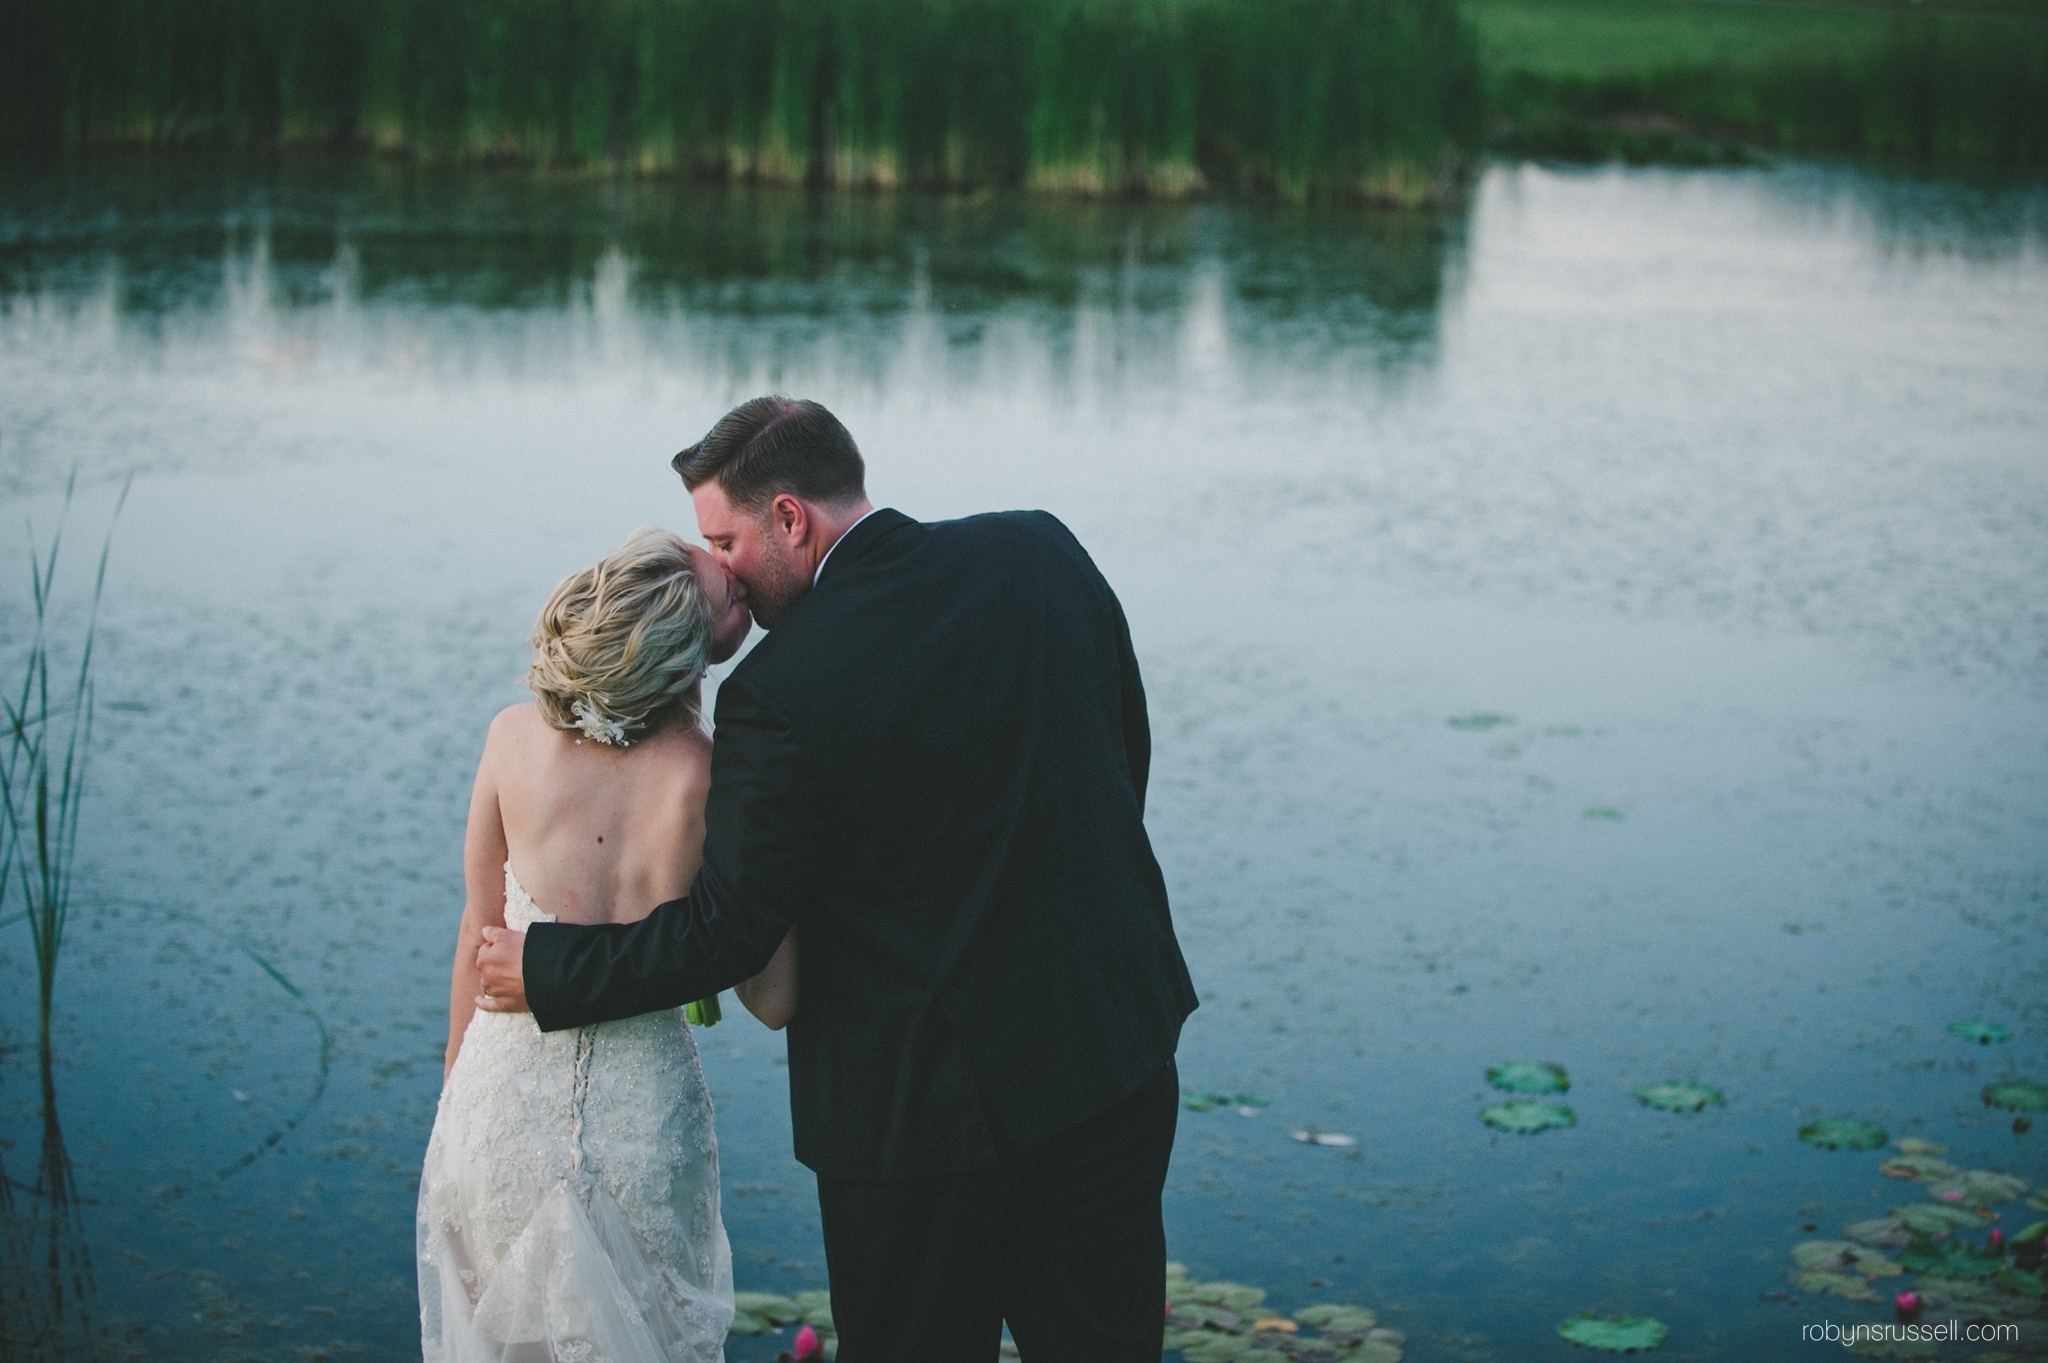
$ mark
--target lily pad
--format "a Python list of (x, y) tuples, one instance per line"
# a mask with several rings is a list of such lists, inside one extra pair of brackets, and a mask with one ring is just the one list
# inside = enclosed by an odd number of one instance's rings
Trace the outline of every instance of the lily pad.
[(1873, 1249), (1849, 1241), (1811, 1241), (1795, 1246), (1791, 1254), (1794, 1264), (1801, 1269), (1822, 1269), (1855, 1273), (1867, 1278), (1900, 1276), (1904, 1271), (1900, 1265)]
[(2031, 1273), (2009, 1267), (2000, 1270), (1995, 1276), (1994, 1281), (2001, 1290), (2038, 1299), (2048, 1295), (2048, 1282), (2044, 1282), (2044, 1273), (2040, 1270)]
[(1621, 810), (1610, 807), (1589, 807), (1584, 812), (1584, 817), (1589, 819), (1620, 822), (1625, 817)]
[(1290, 1132), (1291, 1138), (1300, 1142), (1333, 1147), (1352, 1147), (1358, 1144), (1357, 1138), (1346, 1134), (1319, 1131), (1311, 1128)]
[(1345, 1304), (1320, 1304), (1304, 1308), (1294, 1314), (1293, 1320), (1331, 1334), (1363, 1332), (1373, 1328), (1378, 1324), (1376, 1314), (1367, 1308)]
[(2029, 1183), (2015, 1175), (1995, 1170), (1969, 1170), (1928, 1182), (1928, 1195), (1932, 1198), (1954, 1201), (1973, 1207), (2016, 1200), (2028, 1191)]
[(1901, 1155), (1882, 1162), (1878, 1168), (1887, 1176), (1918, 1181), (1923, 1180), (1952, 1178), (1961, 1172), (1958, 1167), (1946, 1161), (1926, 1155)]
[(1203, 1112), (1226, 1107), (1244, 1107), (1263, 1108), (1270, 1105), (1270, 1100), (1256, 1095), (1241, 1094), (1183, 1093), (1184, 1106), (1190, 1111)]
[(1985, 1218), (1967, 1209), (1948, 1203), (1924, 1202), (1903, 1204), (1890, 1210), (1890, 1216), (1899, 1220), (1915, 1233), (1925, 1236), (1946, 1235), (1964, 1229), (1976, 1228), (1985, 1224)]
[(2048, 1086), (2032, 1080), (2019, 1079), (2006, 1081), (1988, 1086), (1982, 1091), (1983, 1102), (1988, 1106), (2019, 1112), (2048, 1111)]
[(1654, 1349), (1664, 1341), (1668, 1327), (1657, 1319), (1641, 1316), (1601, 1317), (1585, 1314), (1567, 1321), (1558, 1327), (1559, 1335), (1576, 1346), (1607, 1352), (1630, 1354)]
[(822, 1331), (835, 1330), (831, 1309), (830, 1296), (828, 1289), (812, 1289), (790, 1294), (790, 1298), (803, 1312), (803, 1321)]
[(2005, 1266), (2002, 1252), (1979, 1248), (1958, 1239), (1936, 1241), (1918, 1235), (1897, 1256), (1898, 1264), (1909, 1270), (1955, 1280), (1971, 1280), (1990, 1277)]
[(773, 1322), (765, 1318), (743, 1311), (736, 1313), (729, 1327), (729, 1335), (753, 1336), (766, 1333), (776, 1327)]
[(1463, 730), (1484, 731), (1501, 726), (1515, 724), (1514, 717), (1495, 713), (1476, 713), (1468, 715), (1452, 717), (1447, 722), (1450, 727)]
[(1535, 1134), (1548, 1129), (1576, 1126), (1576, 1115), (1572, 1108), (1563, 1105), (1539, 1102), (1529, 1099), (1515, 1099), (1482, 1108), (1479, 1113), (1481, 1120), (1493, 1129), (1516, 1134)]
[(2048, 1212), (2048, 1187), (2044, 1187), (2027, 1200), (2025, 1205), (2031, 1209), (2041, 1211)]
[(1207, 1302), (1190, 1300), (1172, 1304), (1167, 1317), (1168, 1324), (1182, 1330), (1216, 1329), (1235, 1334), (1244, 1331), (1244, 1321), (1241, 1313), (1223, 1306)]
[(1799, 1272), (1792, 1277), (1793, 1286), (1800, 1291), (1811, 1293), (1823, 1292), (1860, 1302), (1876, 1302), (1880, 1297), (1862, 1277), (1837, 1271), (1816, 1269)]
[(1874, 1123), (1858, 1119), (1834, 1118), (1818, 1120), (1801, 1125), (1797, 1134), (1801, 1141), (1829, 1150), (1868, 1150), (1880, 1148), (1889, 1142), (1889, 1135), (1884, 1128)]
[(1236, 1312), (1246, 1312), (1260, 1304), (1267, 1296), (1263, 1289), (1226, 1281), (1199, 1284), (1190, 1299), (1194, 1302), (1220, 1306)]
[(1950, 1034), (1985, 1045), (2009, 1042), (2013, 1034), (2009, 1029), (1999, 1024), (1975, 1020), (1954, 1022), (1948, 1025), (1947, 1030)]
[(794, 1324), (804, 1320), (804, 1308), (789, 1298), (775, 1294), (743, 1291), (734, 1293), (735, 1306), (739, 1312), (762, 1318), (777, 1326)]
[(1932, 1155), (1937, 1156), (1947, 1153), (1947, 1147), (1916, 1137), (1904, 1137), (1894, 1142), (1895, 1148), (1903, 1155)]
[(1725, 1106), (1725, 1097), (1721, 1091), (1696, 1083), (1672, 1081), (1635, 1088), (1632, 1094), (1644, 1105), (1658, 1110), (1670, 1112), (1697, 1112), (1708, 1106)]
[(1904, 1222), (1894, 1217), (1881, 1217), (1854, 1222), (1844, 1227), (1844, 1235), (1851, 1240), (1868, 1246), (1884, 1248), (1898, 1248), (1908, 1243), (1912, 1233)]
[(1336, 1354), (1341, 1363), (1401, 1363), (1403, 1355), (1400, 1346), (1385, 1340), (1369, 1338), (1348, 1346)]
[(1510, 1092), (1533, 1094), (1563, 1093), (1569, 1091), (1571, 1082), (1566, 1070), (1558, 1065), (1545, 1062), (1522, 1061), (1494, 1065), (1486, 1071), (1487, 1082), (1495, 1088)]
[(1187, 1363), (1234, 1363), (1253, 1349), (1251, 1342), (1234, 1336), (1212, 1332), (1203, 1332), (1201, 1337), (1182, 1344), (1181, 1353)]

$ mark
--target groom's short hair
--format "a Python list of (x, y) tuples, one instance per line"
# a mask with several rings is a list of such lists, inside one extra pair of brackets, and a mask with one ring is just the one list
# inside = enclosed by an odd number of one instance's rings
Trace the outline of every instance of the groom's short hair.
[(734, 507), (757, 512), (773, 497), (787, 491), (814, 503), (835, 504), (864, 494), (864, 462), (850, 433), (825, 407), (813, 401), (770, 395), (752, 399), (723, 416), (701, 441), (675, 454), (671, 464), (690, 492), (715, 479)]

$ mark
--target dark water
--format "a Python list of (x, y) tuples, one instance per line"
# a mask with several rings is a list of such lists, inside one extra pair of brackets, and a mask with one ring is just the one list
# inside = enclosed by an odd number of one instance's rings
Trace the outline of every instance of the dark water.
[[(1994, 1077), (2048, 1078), (2048, 205), (2040, 189), (1894, 180), (1816, 164), (1731, 172), (1489, 170), (1467, 211), (1440, 217), (698, 191), (295, 166), (264, 176), (169, 160), (0, 178), (0, 518), (15, 562), (0, 618), (10, 660), (26, 619), (25, 515), (46, 535), (68, 470), (81, 472), (73, 533), (97, 536), (125, 473), (139, 474), (117, 533), (99, 665), (100, 722), (58, 1012), (59, 1097), (107, 1353), (169, 1359), (398, 1358), (417, 1351), (411, 1256), (414, 1183), (437, 1092), (467, 788), (488, 715), (521, 696), (522, 638), (548, 586), (648, 521), (694, 529), (665, 459), (738, 399), (777, 388), (826, 400), (864, 444), (876, 499), (924, 517), (1037, 505), (1067, 518), (1123, 595), (1148, 678), (1157, 754), (1149, 820), (1202, 999), (1179, 1055), (1188, 1088), (1266, 1097), (1268, 1108), (1184, 1113), (1167, 1206), (1171, 1252), (1196, 1271), (1265, 1286), (1278, 1307), (1356, 1300), (1408, 1334), (1410, 1359), (1563, 1359), (1558, 1322), (1583, 1310), (1660, 1316), (1669, 1358), (1797, 1358), (1801, 1324), (1879, 1318), (1875, 1308), (1785, 1291), (1790, 1246), (1924, 1193), (1793, 1136), (1813, 1116), (1861, 1116), (1950, 1147), (1950, 1160), (2048, 1182), (2043, 1129), (2019, 1136), (1977, 1096)], [(780, 1039), (734, 1011), (701, 1041), (715, 1093), (739, 1286), (787, 1291), (824, 1284), (811, 1180), (790, 1158)], [(39, 1142), (28, 934), (0, 926), (0, 1157), (23, 1205)], [(1578, 1126), (1519, 1139), (1480, 1125), (1487, 1065), (1520, 1058), (1567, 1065)], [(1668, 1078), (1722, 1087), (1728, 1106), (1688, 1118), (1638, 1107), (1630, 1088)], [(2011, 1044), (1980, 1049), (1944, 1031), (1978, 1016), (2013, 1028)], [(1289, 1141), (1307, 1124), (1359, 1138), (1352, 1150)]]

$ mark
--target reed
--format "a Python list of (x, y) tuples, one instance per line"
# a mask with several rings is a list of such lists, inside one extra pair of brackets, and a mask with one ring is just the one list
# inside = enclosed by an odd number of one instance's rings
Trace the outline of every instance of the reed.
[[(34, 623), (16, 692), (0, 698), (6, 731), (4, 759), (0, 763), (0, 909), (5, 909), (9, 891), (19, 895), (30, 930), (38, 981), (37, 1036), (41, 1078), (47, 1100), (54, 1092), (51, 1020), (56, 975), (68, 914), (93, 717), (92, 664), (97, 621), (112, 540), (111, 527), (100, 553), (74, 673), (65, 671), (53, 658), (50, 619), (56, 573), (76, 475), (68, 485), (58, 526), (46, 552), (30, 551), (31, 591)], [(128, 496), (125, 484), (115, 514)]]
[(1713, 160), (1718, 150), (1740, 156), (1736, 146), (1912, 158), (1949, 165), (2022, 168), (2048, 165), (2048, 24), (2037, 0), (2027, 0), (2035, 12), (1964, 15), (1648, 0), (1465, 0), (1479, 36), (1497, 148), (1522, 153), (1669, 159), (1675, 149)]
[(1355, 195), (1411, 201), (1443, 191), (1476, 148), (1480, 116), (1476, 50), (1452, 0), (176, 0), (0, 0), (18, 34), (0, 136), (15, 142), (60, 146), (351, 146), (427, 160), (508, 161), (742, 181), (879, 188), (1021, 186), (1065, 194), (1183, 196), (1215, 184), (1302, 197)]

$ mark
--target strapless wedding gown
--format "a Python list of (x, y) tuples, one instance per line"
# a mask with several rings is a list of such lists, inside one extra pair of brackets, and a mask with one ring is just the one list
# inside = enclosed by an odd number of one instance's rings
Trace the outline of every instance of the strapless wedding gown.
[[(476, 1013), (441, 1096), (421, 1178), (417, 1218), (417, 1259), (424, 1363), (718, 1363), (734, 1312), (729, 1245), (722, 1225), (713, 1111), (690, 1028), (677, 1009), (544, 1036), (529, 1014)], [(535, 921), (552, 921), (523, 890), (507, 864), (505, 925), (521, 931)]]

